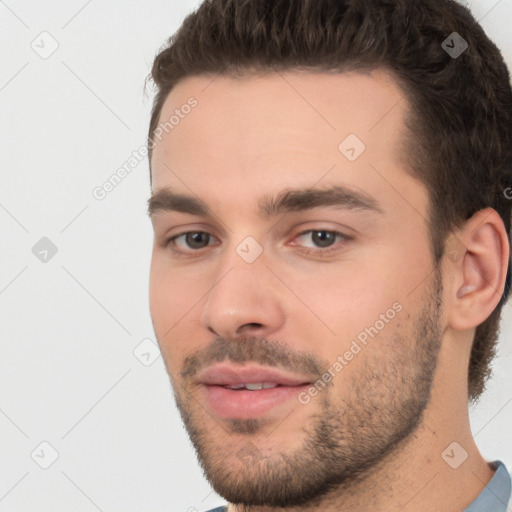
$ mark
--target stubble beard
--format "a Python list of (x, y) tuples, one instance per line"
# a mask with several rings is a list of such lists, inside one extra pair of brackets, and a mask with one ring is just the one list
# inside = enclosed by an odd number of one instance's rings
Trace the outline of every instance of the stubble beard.
[[(393, 347), (392, 354), (379, 350), (373, 351), (371, 344), (364, 348), (365, 360), (343, 397), (334, 397), (333, 386), (320, 392), (307, 406), (316, 407), (307, 424), (298, 433), (304, 438), (299, 449), (284, 451), (275, 451), (270, 454), (258, 448), (259, 435), (266, 426), (266, 421), (261, 419), (221, 421), (213, 419), (190, 395), (187, 388), (179, 386), (171, 377), (177, 406), (206, 477), (217, 493), (230, 502), (241, 506), (240, 510), (249, 512), (256, 507), (288, 507), (320, 504), (350, 488), (403, 446), (419, 426), (425, 409), (429, 402), (442, 337), (439, 322), (441, 311), (442, 281), (438, 271), (433, 281), (430, 298), (413, 321), (416, 328), (409, 338), (395, 329), (391, 341), (386, 341), (386, 347)], [(228, 358), (233, 346), (233, 360), (243, 359), (243, 350), (240, 345), (224, 345)], [(216, 438), (211, 432), (211, 427), (220, 432), (222, 439)], [(276, 430), (286, 429), (286, 419)], [(379, 343), (378, 336), (371, 343)]]

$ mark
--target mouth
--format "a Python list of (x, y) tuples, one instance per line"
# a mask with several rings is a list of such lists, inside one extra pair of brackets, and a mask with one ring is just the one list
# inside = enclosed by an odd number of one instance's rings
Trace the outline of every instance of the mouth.
[(211, 366), (199, 373), (197, 381), (201, 388), (205, 404), (210, 411), (219, 417), (227, 419), (252, 419), (262, 417), (286, 403), (297, 401), (298, 395), (312, 384), (313, 380), (310, 376), (289, 373), (273, 368), (268, 368), (255, 365), (236, 365), (224, 363)]
[(236, 390), (247, 389), (245, 390), (255, 391), (263, 389), (272, 389), (276, 387), (281, 386), (281, 384), (273, 383), (249, 383), (245, 384), (223, 385), (227, 389)]

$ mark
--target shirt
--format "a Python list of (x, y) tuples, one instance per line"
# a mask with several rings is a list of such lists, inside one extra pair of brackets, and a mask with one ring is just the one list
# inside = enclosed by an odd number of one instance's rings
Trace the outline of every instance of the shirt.
[[(475, 499), (463, 512), (507, 512), (507, 510), (512, 510), (511, 478), (504, 464), (500, 461), (495, 461), (491, 463), (492, 468), (496, 470), (491, 480)], [(227, 512), (227, 506), (220, 506), (207, 512)]]
[(504, 464), (500, 461), (495, 461), (490, 464), (496, 471), (494, 475), (488, 484), (469, 506), (462, 512), (506, 512), (509, 507), (512, 507), (511, 484), (511, 478)]

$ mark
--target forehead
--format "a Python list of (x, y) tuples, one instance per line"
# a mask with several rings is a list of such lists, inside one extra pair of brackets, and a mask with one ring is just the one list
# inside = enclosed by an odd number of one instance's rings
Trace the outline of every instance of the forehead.
[(372, 184), (382, 188), (382, 176), (394, 180), (397, 171), (404, 187), (418, 187), (419, 183), (412, 184), (404, 171), (405, 116), (408, 111), (408, 103), (402, 90), (392, 76), (383, 69), (369, 72), (319, 73), (300, 71), (276, 72), (261, 75), (250, 73), (237, 77), (223, 75), (190, 77), (183, 80), (172, 90), (163, 106), (159, 121), (160, 126), (168, 126), (155, 141), (152, 160), (152, 192), (167, 186), (185, 192), (191, 186), (193, 193), (201, 197), (212, 196), (212, 187), (222, 188), (224, 199), (237, 197), (241, 205), (253, 195), (263, 195), (270, 186), (278, 190), (294, 185), (311, 187), (316, 183), (326, 184), (342, 183), (371, 192)]

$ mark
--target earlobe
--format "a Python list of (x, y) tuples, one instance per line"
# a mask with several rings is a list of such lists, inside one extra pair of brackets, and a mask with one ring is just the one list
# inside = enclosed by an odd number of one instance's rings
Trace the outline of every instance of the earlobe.
[(453, 295), (451, 301), (452, 306), (449, 315), (449, 322), (451, 327), (457, 330), (468, 330), (476, 327), (486, 319), (498, 305), (504, 289), (509, 257), (509, 248), (508, 237), (503, 223), (498, 213), (490, 207), (476, 213), (467, 221), (456, 237), (464, 248), (461, 257), (456, 261), (452, 261), (452, 265), (455, 275), (453, 282)]

